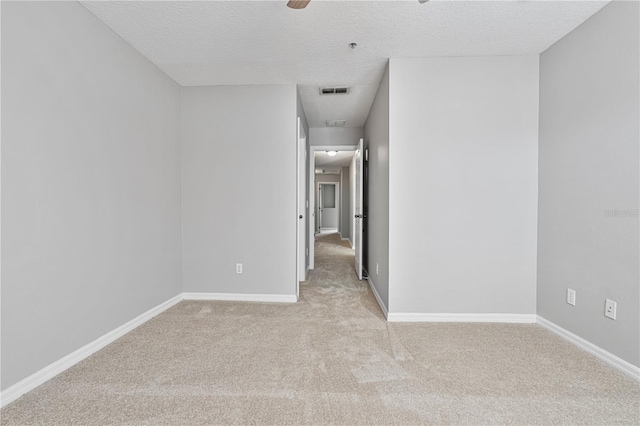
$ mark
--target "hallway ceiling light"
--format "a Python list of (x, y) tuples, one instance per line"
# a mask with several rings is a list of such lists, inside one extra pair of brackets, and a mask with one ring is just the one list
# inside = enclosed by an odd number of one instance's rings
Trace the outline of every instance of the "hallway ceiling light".
[(330, 156), (335, 156), (337, 155), (337, 151), (326, 151), (327, 155)]

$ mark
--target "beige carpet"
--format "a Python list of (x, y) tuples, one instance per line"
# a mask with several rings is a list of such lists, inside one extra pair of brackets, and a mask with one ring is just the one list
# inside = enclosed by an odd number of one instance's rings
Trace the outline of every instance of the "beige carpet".
[(307, 283), (302, 286), (300, 304), (272, 304), (225, 302), (182, 302), (2, 410), (2, 424), (146, 424), (150, 425), (225, 424), (331, 424), (346, 425), (369, 424), (592, 424), (640, 424), (640, 385), (536, 325), (476, 324), (387, 324), (366, 284), (356, 280), (352, 270), (353, 252), (333, 235), (318, 238), (316, 267)]

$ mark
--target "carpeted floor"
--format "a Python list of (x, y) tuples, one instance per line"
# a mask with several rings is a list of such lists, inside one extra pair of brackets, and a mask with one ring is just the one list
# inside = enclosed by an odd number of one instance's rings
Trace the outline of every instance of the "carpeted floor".
[(603, 425), (640, 423), (640, 388), (639, 384), (536, 325), (490, 324), (386, 323), (367, 284), (356, 279), (352, 266), (353, 253), (335, 234), (317, 238), (316, 268), (301, 289), (300, 303), (282, 304), (189, 301), (180, 303), (0, 411), (2, 425), (27, 424), (136, 424), (159, 425), (218, 424), (371, 425), (464, 424), (584, 424)]

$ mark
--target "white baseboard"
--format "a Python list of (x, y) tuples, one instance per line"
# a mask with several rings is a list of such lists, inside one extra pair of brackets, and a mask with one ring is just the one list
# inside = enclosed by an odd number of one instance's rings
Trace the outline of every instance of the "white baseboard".
[(561, 337), (605, 362), (615, 368), (635, 379), (640, 381), (640, 368), (618, 357), (586, 340), (551, 322), (540, 316), (537, 316), (537, 324), (555, 334)]
[(144, 323), (159, 314), (180, 302), (183, 295), (179, 294), (149, 310), (117, 328), (107, 333), (95, 340), (49, 365), (8, 388), (0, 393), (0, 407), (4, 407), (17, 399), (21, 396), (37, 387), (103, 348)]
[(221, 293), (184, 292), (183, 295), (184, 300), (198, 300), (221, 301), (235, 301), (258, 302), (297, 303), (297, 298), (295, 294), (288, 295), (260, 294), (243, 294)]
[(321, 227), (319, 232), (320, 234), (325, 233), (327, 233), (332, 232), (330, 233), (338, 232), (338, 228)]
[(370, 276), (367, 276), (367, 280), (376, 300), (380, 307), (384, 315), (387, 320), (389, 315), (387, 307), (384, 304), (373, 283)]
[(339, 234), (342, 241), (349, 241), (350, 245), (351, 243), (352, 248), (354, 248), (354, 246), (349, 237), (343, 237), (341, 231)]
[(482, 313), (477, 314), (475, 313), (389, 313), (387, 317), (389, 322), (454, 322), (477, 323), (536, 323), (536, 314), (508, 314), (492, 313), (488, 314)]

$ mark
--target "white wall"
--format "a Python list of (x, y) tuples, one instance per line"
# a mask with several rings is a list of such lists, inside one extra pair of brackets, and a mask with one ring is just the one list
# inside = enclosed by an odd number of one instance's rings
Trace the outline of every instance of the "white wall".
[(390, 97), (389, 76), (389, 66), (385, 71), (365, 125), (364, 145), (369, 151), (368, 168), (369, 172), (368, 191), (369, 197), (367, 219), (368, 238), (367, 242), (368, 264), (364, 265), (374, 286), (384, 305), (388, 308), (389, 280), (389, 223), (390, 181), (389, 158), (390, 152), (389, 125), (389, 101)]
[[(224, 86), (183, 88), (182, 132), (183, 144), (183, 283), (185, 292), (296, 295), (296, 230), (298, 218), (296, 200), (296, 85), (268, 86)], [(244, 274), (235, 274), (235, 263), (244, 263)]]
[(538, 133), (538, 56), (408, 59), (391, 59), (389, 66), (390, 113), (389, 184), (389, 311), (395, 313), (483, 313), (536, 314), (537, 141)]
[[(639, 7), (638, 2), (612, 2), (541, 55), (539, 248), (538, 253), (538, 313), (543, 317), (635, 365), (640, 366), (640, 335), (639, 194)], [(606, 297), (618, 301), (617, 321), (604, 317), (604, 305)], [(576, 307), (565, 304), (567, 287), (576, 290)]]
[(361, 138), (364, 136), (364, 128), (334, 127), (324, 127), (322, 128), (309, 128), (311, 146), (329, 146), (333, 145), (340, 146), (344, 145), (349, 146), (356, 146)]
[(3, 390), (181, 292), (180, 281), (181, 236), (180, 187), (180, 88), (84, 8), (76, 2), (2, 2), (2, 290), (2, 386)]

